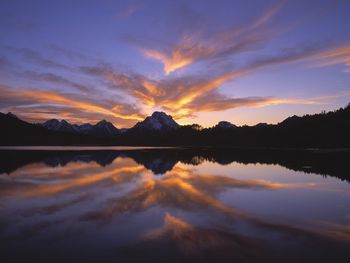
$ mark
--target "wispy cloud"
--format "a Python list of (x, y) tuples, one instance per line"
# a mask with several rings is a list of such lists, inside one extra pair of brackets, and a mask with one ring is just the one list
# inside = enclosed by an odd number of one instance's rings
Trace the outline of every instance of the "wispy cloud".
[(13, 65), (12, 63), (7, 57), (3, 56), (0, 55), (0, 68), (5, 68)]
[(209, 33), (204, 30), (184, 34), (174, 45), (168, 46), (161, 46), (157, 49), (153, 48), (139, 48), (144, 56), (158, 61), (162, 63), (164, 68), (164, 73), (167, 75), (177, 70), (185, 67), (193, 63), (209, 59), (213, 61), (224, 58), (228, 59), (233, 55), (254, 49), (268, 38), (268, 34), (262, 28), (278, 11), (282, 6), (281, 2), (277, 2), (277, 3), (265, 11), (263, 14), (250, 24), (245, 27), (238, 28), (234, 27), (223, 31), (213, 33)]
[(164, 73), (167, 75), (176, 70), (184, 67), (198, 60), (203, 58), (214, 54), (214, 49), (210, 47), (206, 47), (206, 46), (200, 43), (196, 43), (195, 38), (188, 36), (184, 36), (180, 41), (171, 51), (167, 52), (151, 49), (142, 49), (142, 53), (147, 57), (161, 62), (164, 66)]
[(141, 2), (136, 2), (128, 5), (124, 8), (117, 14), (117, 18), (127, 18), (131, 16), (141, 9), (142, 9), (143, 5)]
[(319, 54), (315, 57), (316, 62), (316, 66), (322, 67), (334, 65), (339, 64), (344, 64), (347, 72), (350, 72), (350, 45), (348, 45), (342, 47), (323, 52)]
[(71, 67), (67, 65), (60, 63), (48, 58), (44, 57), (38, 52), (34, 50), (27, 48), (20, 48), (11, 46), (7, 46), (6, 49), (12, 52), (20, 55), (23, 59), (24, 60), (34, 64), (40, 65), (40, 66), (52, 68), (59, 69), (71, 70)]
[(90, 91), (93, 89), (92, 88), (86, 85), (81, 84), (68, 79), (60, 75), (53, 73), (40, 73), (32, 71), (26, 71), (19, 74), (18, 75), (22, 77), (41, 82), (50, 82), (52, 83), (61, 85), (75, 88), (80, 91), (85, 93)]
[(169, 77), (159, 80), (151, 79), (139, 74), (127, 72), (121, 72), (105, 65), (93, 67), (82, 67), (80, 70), (87, 74), (92, 74), (96, 76), (101, 77), (110, 82), (112, 89), (115, 89), (136, 100), (148, 107), (160, 107), (174, 115), (175, 118), (180, 118), (188, 116), (193, 116), (196, 112), (225, 110), (243, 106), (252, 107), (257, 107), (280, 104), (315, 104), (320, 103), (316, 100), (294, 99), (277, 98), (272, 96), (262, 97), (228, 97), (221, 94), (218, 89), (224, 84), (241, 77), (253, 74), (258, 70), (264, 68), (294, 62), (311, 58), (323, 51), (323, 47), (313, 46), (312, 47), (292, 49), (285, 49), (275, 55), (258, 57), (251, 61), (241, 68), (233, 69), (229, 67), (224, 69), (221, 73), (214, 73), (203, 75), (194, 75), (173, 77)]
[[(171, 114), (178, 120), (182, 118), (191, 117), (200, 112), (222, 111), (239, 107), (258, 107), (282, 104), (311, 104), (322, 103), (318, 100), (293, 98), (289, 99), (271, 96), (261, 97), (254, 96), (244, 97), (229, 97), (220, 93), (219, 89), (223, 84), (232, 83), (232, 90), (234, 87), (233, 80), (255, 73), (258, 70), (264, 68), (316, 57), (320, 59), (336, 58), (346, 56), (349, 50), (345, 49), (325, 53), (323, 47), (314, 46), (305, 48), (286, 49), (274, 55), (257, 57), (239, 68), (226, 67), (218, 68), (219, 73), (213, 72), (204, 74), (181, 76), (171, 76), (158, 80), (150, 78), (140, 74), (118, 70), (105, 63), (101, 63), (94, 66), (83, 66), (74, 69), (74, 73), (81, 77), (97, 78), (97, 82), (104, 83), (105, 92), (118, 95), (107, 99), (99, 95), (89, 98), (84, 93), (96, 92), (94, 89), (68, 77), (51, 72), (41, 73), (34, 71), (17, 72), (17, 75), (43, 83), (47, 82), (75, 88), (77, 92), (67, 93), (52, 91), (44, 91), (36, 89), (20, 89), (14, 90), (10, 87), (2, 86), (1, 110), (10, 110), (19, 112), (29, 119), (35, 119), (59, 116), (76, 122), (80, 119), (85, 120), (109, 119), (119, 125), (130, 126), (144, 117), (144, 111), (160, 108)], [(36, 56), (46, 63), (47, 59), (42, 57), (38, 52)], [(138, 103), (139, 107), (135, 107), (134, 102)]]
[(66, 116), (67, 120), (74, 119), (82, 119), (91, 117), (108, 119), (115, 122), (117, 120), (119, 125), (121, 123), (131, 123), (143, 119), (144, 116), (139, 109), (126, 103), (122, 103), (104, 104), (100, 102), (98, 103), (92, 99), (90, 100), (75, 97), (71, 94), (63, 94), (51, 91), (44, 91), (29, 89), (16, 89), (11, 87), (1, 86), (0, 91), (2, 95), (0, 99), (0, 107), (1, 111), (8, 111), (19, 112), (32, 118), (37, 114), (43, 118), (42, 114), (45, 110), (55, 114), (56, 112), (58, 117)]
[[(158, 40), (155, 33), (133, 42), (143, 55), (161, 63), (165, 74), (160, 78), (152, 78), (148, 75), (117, 69), (106, 62), (78, 51), (51, 45), (48, 52), (41, 53), (28, 48), (4, 47), (26, 65), (12, 74), (16, 76), (35, 81), (36, 88), (14, 89), (8, 86), (1, 87), (1, 109), (14, 109), (32, 119), (51, 116), (60, 116), (72, 120), (105, 118), (123, 125), (131, 125), (143, 118), (145, 113), (158, 109), (165, 110), (177, 119), (193, 116), (197, 113), (228, 110), (239, 107), (258, 107), (282, 104), (312, 104), (323, 103), (325, 100), (278, 97), (268, 93), (264, 96), (229, 96), (222, 94), (220, 89), (225, 85), (225, 91), (234, 91), (236, 79), (251, 75), (264, 68), (305, 60), (316, 62), (320, 66), (343, 64), (348, 67), (350, 63), (350, 50), (348, 46), (328, 50), (327, 43), (320, 45), (311, 44), (307, 47), (301, 45), (294, 48), (277, 49), (274, 45), (272, 52), (263, 49), (276, 35), (276, 24), (272, 30), (271, 23), (283, 7), (284, 1), (278, 1), (254, 18), (240, 26), (229, 24), (222, 26), (212, 25), (192, 9), (183, 7), (180, 12), (184, 21), (175, 18), (174, 34), (170, 37), (161, 36)], [(135, 3), (122, 10), (125, 16), (131, 16), (143, 6)], [(199, 71), (186, 71), (187, 67), (194, 64), (199, 65)], [(7, 65), (6, 57), (0, 56), (0, 65)], [(170, 74), (182, 69), (182, 74)], [(58, 56), (61, 60), (51, 59)], [(204, 20), (206, 26), (201, 26)], [(51, 91), (52, 85), (56, 87)]]

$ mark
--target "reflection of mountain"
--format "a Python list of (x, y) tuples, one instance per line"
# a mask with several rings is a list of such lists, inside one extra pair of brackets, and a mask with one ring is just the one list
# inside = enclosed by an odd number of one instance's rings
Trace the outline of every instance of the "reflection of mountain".
[(207, 148), (195, 149), (190, 149), (153, 149), (131, 150), (113, 150), (51, 151), (21, 151), (1, 150), (0, 153), (1, 162), (0, 167), (0, 173), (10, 173), (22, 166), (32, 163), (42, 162), (50, 166), (64, 166), (70, 162), (95, 162), (102, 166), (105, 166), (111, 163), (118, 157), (132, 158), (135, 161), (151, 171), (155, 174), (163, 174), (173, 168), (177, 162), (197, 165), (206, 160), (223, 164), (228, 164), (234, 162), (249, 164), (250, 163), (275, 164), (280, 165), (292, 170), (333, 176), (346, 180), (350, 180), (349, 174), (347, 172), (348, 162), (350, 155), (350, 151), (323, 151), (311, 150), (307, 151), (291, 150), (287, 151), (275, 150), (239, 150), (211, 149)]

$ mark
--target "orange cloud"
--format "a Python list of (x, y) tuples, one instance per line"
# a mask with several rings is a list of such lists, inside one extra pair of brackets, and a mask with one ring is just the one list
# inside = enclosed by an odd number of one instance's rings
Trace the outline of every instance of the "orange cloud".
[(83, 120), (85, 115), (87, 119), (91, 119), (91, 116), (98, 116), (96, 119), (100, 118), (128, 120), (137, 121), (142, 120), (144, 116), (136, 109), (127, 104), (113, 104), (110, 108), (106, 105), (98, 104), (91, 100), (91, 101), (76, 98), (71, 95), (58, 93), (53, 91), (45, 91), (25, 89), (20, 89), (14, 90), (13, 88), (2, 86), (0, 89), (2, 95), (0, 101), (0, 107), (2, 110), (6, 109), (10, 109), (14, 112), (19, 112), (31, 115), (32, 118), (39, 118), (42, 113), (39, 109), (49, 109), (48, 115), (50, 115), (50, 109), (54, 109), (51, 113), (53, 115), (58, 114), (56, 115), (71, 117), (73, 114), (73, 120), (75, 115)]
[[(120, 99), (129, 99), (140, 104), (142, 108), (152, 110), (156, 108), (161, 108), (173, 115), (177, 119), (193, 116), (197, 112), (220, 111), (244, 106), (257, 107), (280, 104), (315, 104), (321, 101), (317, 99), (294, 99), (276, 98), (271, 96), (263, 97), (256, 97), (230, 98), (219, 93), (218, 89), (224, 84), (246, 75), (251, 74), (262, 68), (308, 59), (324, 60), (330, 63), (349, 63), (349, 47), (324, 52), (319, 46), (305, 49), (285, 50), (276, 55), (267, 57), (260, 57), (243, 66), (234, 68), (231, 66), (219, 68), (214, 72), (209, 72), (204, 75), (192, 75), (181, 77), (168, 77), (164, 79), (155, 80), (139, 74), (120, 72), (104, 64), (94, 67), (81, 67), (79, 72), (92, 76), (96, 76), (108, 83), (109, 92), (113, 91), (123, 95)], [(25, 89), (17, 89), (17, 91), (9, 87), (1, 87), (0, 109), (22, 113), (26, 117), (32, 120), (37, 120), (45, 118), (63, 118), (76, 122), (108, 119), (120, 125), (125, 125), (129, 127), (145, 117), (141, 110), (126, 102), (113, 103), (117, 98), (100, 99), (96, 98), (85, 98), (78, 95), (60, 93), (52, 91), (44, 91)], [(254, 36), (244, 37), (233, 44), (229, 45), (234, 35), (240, 35), (245, 30), (262, 26), (277, 12), (278, 8), (276, 8), (266, 14), (266, 18), (260, 18), (249, 27), (238, 32), (231, 32), (220, 34), (218, 39), (222, 40), (218, 46), (196, 42), (194, 36), (182, 39), (181, 45), (172, 50), (175, 54), (168, 57), (161, 53), (153, 53), (161, 58), (170, 59), (169, 64), (165, 61), (165, 71), (169, 73), (181, 67), (176, 67), (189, 61), (194, 62), (204, 56), (216, 58), (247, 50), (258, 41)], [(39, 74), (31, 72), (25, 72), (27, 77), (50, 82), (67, 85), (84, 91), (85, 87), (77, 83), (53, 74)], [(182, 56), (183, 54), (186, 62), (181, 62)]]
[(285, 51), (280, 54), (270, 57), (265, 57), (257, 59), (246, 66), (239, 69), (227, 69), (221, 73), (216, 75), (178, 77), (161, 80), (151, 80), (143, 76), (132, 74), (127, 74), (110, 71), (104, 74), (113, 84), (120, 91), (138, 100), (145, 105), (152, 107), (156, 106), (162, 108), (172, 114), (175, 118), (179, 119), (191, 116), (196, 112), (207, 111), (217, 111), (244, 106), (257, 107), (280, 104), (317, 104), (320, 100), (310, 99), (289, 99), (270, 97), (229, 98), (218, 93), (217, 89), (225, 83), (252, 73), (262, 68), (276, 65), (283, 64), (310, 58), (321, 51), (317, 48), (305, 48), (307, 49)]
[(257, 19), (248, 26), (236, 29), (236, 28), (213, 34), (206, 35), (203, 33), (185, 34), (172, 48), (166, 47), (157, 49), (151, 48), (140, 48), (141, 51), (144, 56), (158, 61), (163, 64), (163, 68), (165, 75), (167, 75), (177, 70), (185, 67), (197, 61), (210, 58), (215, 60), (221, 57), (226, 57), (237, 53), (241, 51), (249, 50), (255, 48), (256, 44), (266, 37), (265, 35), (258, 31), (275, 15), (282, 5), (282, 2), (278, 2), (267, 10)]
[[(339, 64), (343, 64), (347, 67), (350, 67), (350, 46), (347, 46), (343, 47), (324, 52), (316, 56), (316, 60), (320, 63), (317, 65), (321, 67), (328, 66)], [(350, 72), (350, 71), (346, 71), (349, 72)]]
[(285, 104), (308, 105), (319, 104), (331, 98), (330, 97), (316, 98), (294, 99), (287, 99), (271, 97), (256, 97), (234, 98), (230, 98), (226, 97), (215, 91), (216, 92), (210, 92), (199, 97), (198, 97), (192, 102), (185, 106), (185, 108), (189, 113), (195, 111), (200, 112), (198, 111), (204, 112), (221, 111), (241, 107), (261, 107), (273, 105)]
[(210, 55), (214, 53), (213, 49), (196, 42), (194, 38), (186, 36), (187, 37), (182, 38), (180, 42), (174, 48), (174, 49), (169, 52), (170, 54), (156, 50), (150, 49), (144, 49), (143, 52), (144, 55), (149, 58), (160, 61), (164, 66), (164, 71), (166, 75), (167, 75), (173, 72), (190, 64), (199, 59)]

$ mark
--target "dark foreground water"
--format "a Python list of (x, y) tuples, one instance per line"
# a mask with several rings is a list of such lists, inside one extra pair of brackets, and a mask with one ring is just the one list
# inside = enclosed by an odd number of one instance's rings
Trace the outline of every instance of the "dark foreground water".
[(0, 262), (350, 262), (350, 192), (349, 151), (294, 151), (183, 149), (112, 149), (92, 148), (84, 151), (80, 148), (57, 148), (53, 150), (44, 148), (33, 150), (0, 150)]

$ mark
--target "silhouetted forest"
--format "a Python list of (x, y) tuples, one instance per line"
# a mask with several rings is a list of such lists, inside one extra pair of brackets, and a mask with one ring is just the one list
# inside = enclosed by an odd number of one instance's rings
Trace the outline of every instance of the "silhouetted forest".
[(126, 134), (119, 140), (119, 144), (130, 145), (183, 145), (204, 146), (237, 147), (304, 147), (350, 147), (350, 104), (347, 107), (339, 109), (333, 112), (323, 113), (312, 115), (306, 115), (302, 117), (293, 116), (276, 125), (272, 125), (262, 124), (254, 126), (245, 126), (241, 127), (224, 129), (215, 127), (211, 128), (202, 129), (196, 125), (183, 126), (176, 130), (170, 131), (166, 133), (160, 132), (152, 132), (140, 134)]
[(88, 136), (84, 136), (51, 131), (37, 125), (27, 123), (16, 118), (3, 114), (0, 117), (1, 128), (0, 145), (7, 145), (119, 145), (142, 146), (204, 146), (227, 147), (257, 147), (296, 148), (343, 148), (350, 147), (350, 103), (347, 107), (331, 112), (311, 115), (307, 115), (300, 117), (295, 116), (290, 117), (278, 124), (274, 125), (262, 124), (254, 126), (246, 126), (231, 128), (225, 128), (215, 127), (202, 129), (199, 125), (195, 125), (181, 126), (177, 129), (162, 131), (152, 131), (146, 130), (142, 131), (130, 129), (114, 138), (107, 139)]

